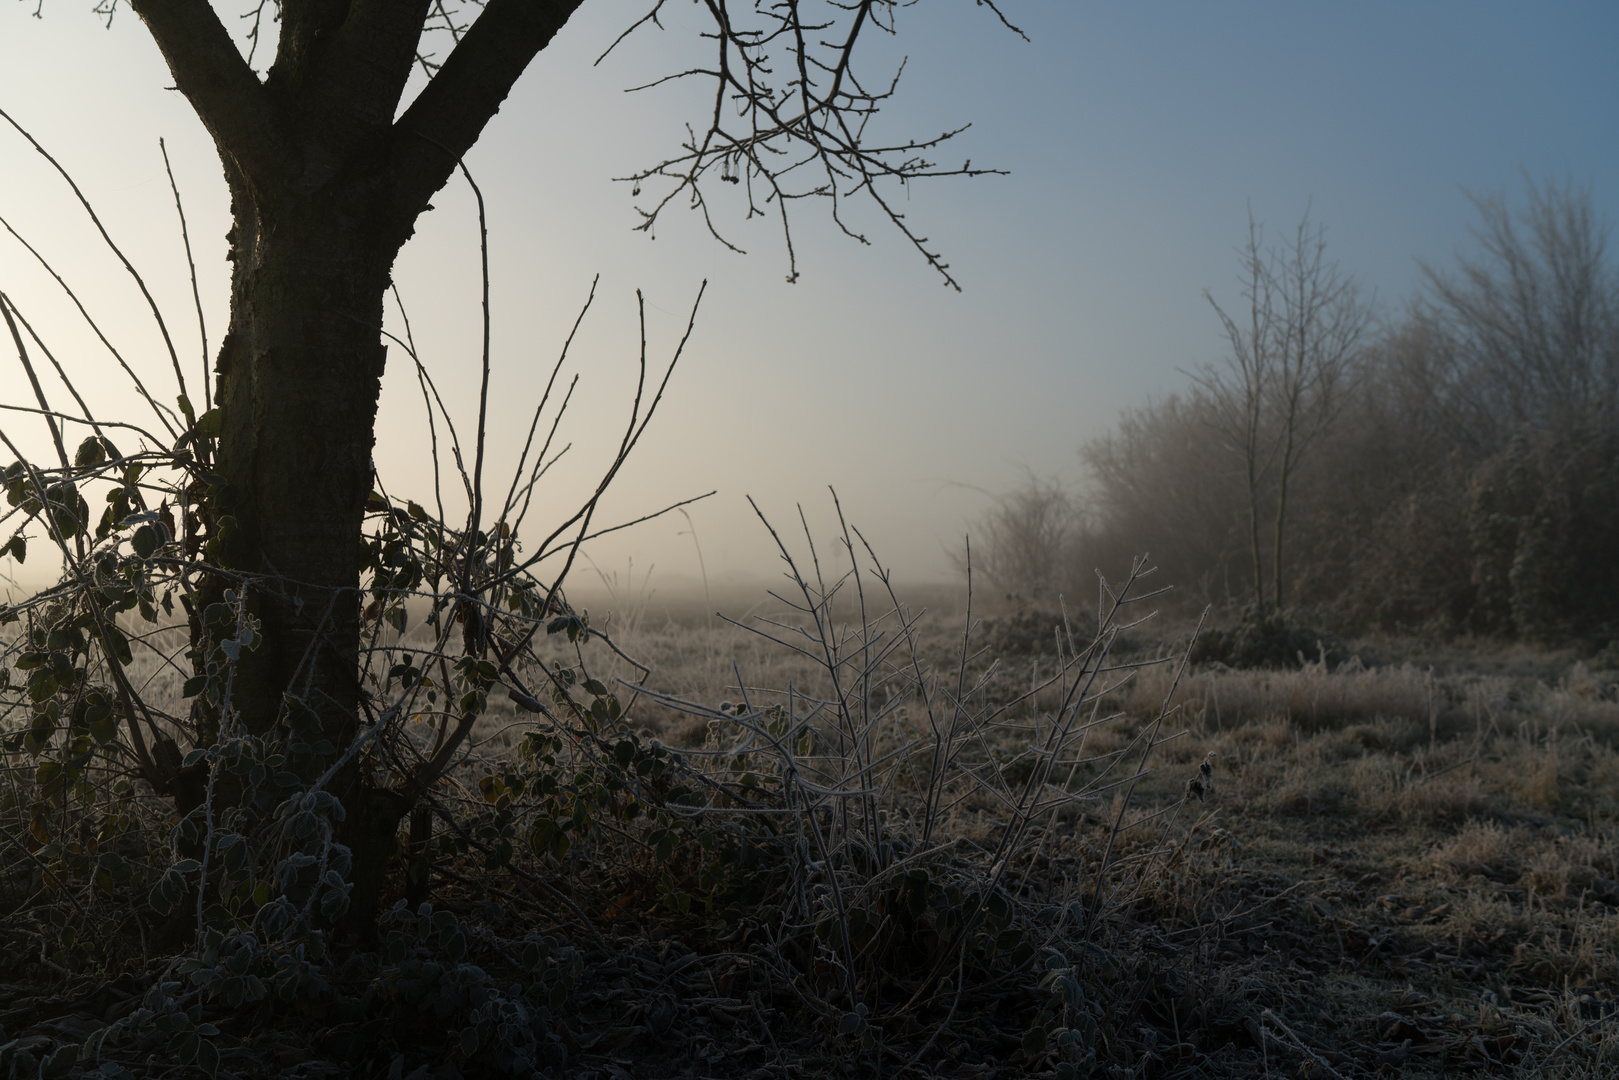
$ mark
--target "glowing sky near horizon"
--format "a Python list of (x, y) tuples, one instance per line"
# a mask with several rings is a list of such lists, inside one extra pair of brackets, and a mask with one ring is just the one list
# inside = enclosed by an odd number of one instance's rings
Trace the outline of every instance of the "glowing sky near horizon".
[[(749, 254), (727, 252), (690, 212), (668, 215), (653, 242), (639, 232), (624, 174), (669, 154), (703, 105), (685, 90), (621, 91), (683, 65), (694, 47), (692, 13), (674, 4), (668, 31), (639, 34), (598, 67), (590, 62), (641, 12), (641, 0), (589, 0), (530, 70), (468, 158), (491, 213), (494, 333), (490, 458), (513, 461), (544, 378), (597, 273), (598, 297), (569, 358), (581, 384), (561, 437), (575, 444), (542, 492), (539, 516), (569, 507), (595, 479), (623, 425), (638, 344), (634, 290), (644, 290), (652, 362), (667, 361), (701, 281), (709, 282), (695, 332), (660, 413), (604, 512), (617, 520), (714, 488), (719, 494), (689, 511), (711, 578), (749, 578), (774, 572), (775, 552), (744, 498), (751, 494), (778, 525), (796, 527), (800, 501), (830, 550), (828, 485), (902, 581), (942, 580), (972, 519), (1028, 470), (1079, 479), (1078, 448), (1128, 406), (1184, 386), (1183, 371), (1220, 355), (1218, 325), (1201, 294), (1235, 298), (1234, 257), (1249, 211), (1279, 233), (1310, 207), (1337, 258), (1395, 313), (1420, 278), (1418, 259), (1442, 266), (1469, 245), (1467, 191), (1521, 193), (1524, 175), (1590, 186), (1601, 209), (1619, 207), (1619, 7), (1608, 2), (1096, 3), (1007, 0), (1005, 10), (1031, 37), (1022, 42), (968, 0), (935, 0), (899, 11), (899, 41), (880, 48), (911, 57), (883, 130), (901, 137), (974, 123), (943, 156), (1008, 169), (1010, 176), (922, 183), (900, 198), (909, 218), (948, 258), (965, 291), (949, 291), (898, 234), (862, 207), (853, 214), (870, 247), (840, 236), (819, 206), (800, 206), (794, 230), (802, 280), (789, 286), (779, 224), (721, 204), (717, 221)], [(196, 395), (204, 363), (157, 137), (165, 137), (187, 205), (212, 350), (226, 325), (228, 202), (211, 145), (132, 12), (102, 30), (84, 0), (51, 0), (37, 21), (32, 1), (0, 5), (0, 103), (73, 173), (162, 304)], [(143, 376), (172, 398), (173, 374), (140, 298), (48, 167), (12, 131), (0, 130), (0, 213), (57, 265)], [(395, 268), (417, 342), (466, 435), (477, 413), (478, 282), (476, 219), (466, 185), (451, 181)], [(0, 279), (106, 417), (133, 410), (120, 374), (26, 251), (0, 234)], [(385, 382), (376, 458), (392, 493), (432, 497), (420, 398), (409, 366), (395, 350)], [(669, 586), (696, 579), (699, 563), (679, 515), (625, 532), (591, 550), (597, 566), (624, 576), (630, 559)], [(8, 358), (0, 398), (17, 403), (26, 386)], [(13, 415), (0, 424), (40, 443)]]

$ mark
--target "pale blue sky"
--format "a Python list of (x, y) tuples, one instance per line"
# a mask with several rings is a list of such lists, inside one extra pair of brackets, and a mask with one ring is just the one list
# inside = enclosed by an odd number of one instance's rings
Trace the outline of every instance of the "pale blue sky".
[[(872, 247), (845, 240), (813, 206), (801, 208), (796, 230), (802, 280), (790, 286), (777, 225), (720, 216), (750, 254), (735, 256), (707, 238), (694, 214), (671, 215), (654, 243), (638, 232), (623, 174), (670, 151), (700, 107), (678, 90), (626, 95), (620, 90), (676, 67), (694, 48), (688, 5), (673, 5), (668, 32), (641, 35), (596, 69), (589, 63), (640, 10), (640, 0), (590, 0), (528, 73), (468, 160), (490, 203), (496, 288), (495, 461), (514, 450), (545, 371), (595, 273), (603, 275), (597, 306), (574, 350), (583, 379), (572, 427), (576, 462), (558, 467), (558, 501), (585, 486), (622, 414), (634, 350), (633, 289), (647, 291), (654, 356), (666, 356), (702, 278), (711, 280), (704, 310), (669, 399), (612, 505), (622, 515), (716, 487), (721, 494), (692, 512), (713, 576), (768, 573), (773, 557), (742, 496), (750, 493), (784, 522), (801, 500), (824, 522), (826, 484), (906, 581), (947, 576), (947, 552), (986, 502), (970, 488), (1006, 489), (1027, 469), (1078, 478), (1077, 448), (1127, 406), (1183, 385), (1182, 370), (1219, 356), (1220, 338), (1202, 290), (1229, 297), (1248, 208), (1274, 229), (1287, 229), (1310, 204), (1337, 257), (1394, 311), (1419, 279), (1416, 259), (1444, 264), (1469, 244), (1466, 190), (1519, 192), (1522, 172), (1591, 186), (1605, 211), (1619, 205), (1619, 8), (1611, 3), (1094, 3), (1006, 0), (1005, 10), (1033, 39), (1023, 43), (968, 0), (934, 0), (901, 10), (898, 49), (912, 58), (886, 130), (909, 136), (972, 120), (951, 157), (1008, 168), (1012, 175), (916, 186), (905, 206), (913, 222), (943, 250), (966, 291), (948, 291), (897, 235), (863, 214)], [(51, 0), (41, 21), (31, 0), (0, 5), (0, 104), (61, 156), (154, 287), (181, 339), (196, 338), (156, 137), (166, 136), (187, 201), (214, 347), (224, 326), (226, 199), (209, 143), (130, 12), (103, 31), (80, 0)], [(398, 274), (425, 357), (468, 424), (475, 408), (476, 242), (470, 197), (453, 184), (400, 259)], [(49, 253), (157, 383), (166, 367), (133, 293), (31, 150), (0, 131), (0, 212)], [(0, 240), (0, 288), (14, 294), (110, 411), (124, 407), (112, 372), (20, 248)], [(427, 493), (415, 381), (395, 356), (386, 381), (378, 456), (394, 491)], [(605, 567), (655, 563), (666, 584), (696, 574), (680, 518), (643, 527), (596, 554)]]

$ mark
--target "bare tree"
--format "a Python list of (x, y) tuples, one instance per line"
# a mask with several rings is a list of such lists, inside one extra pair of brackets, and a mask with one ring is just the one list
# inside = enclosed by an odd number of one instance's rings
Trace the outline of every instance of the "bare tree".
[(1196, 598), (1199, 604), (1232, 597), (1231, 561), (1246, 559), (1248, 544), (1245, 526), (1237, 524), (1232, 511), (1243, 506), (1247, 495), (1243, 479), (1228, 468), (1219, 451), (1209, 396), (1196, 392), (1172, 396), (1122, 411), (1112, 431), (1085, 444), (1080, 454), (1090, 474), (1084, 504), (1090, 524), (1075, 572), (1105, 567), (1118, 574), (1138, 552), (1151, 551), (1153, 560), (1177, 583), (1177, 594)]
[[(525, 69), (548, 47), (584, 0), (386, 0), (246, 0), (250, 32), (238, 43), (209, 0), (129, 0), (215, 144), (231, 197), (231, 314), (209, 387), (189, 390), (171, 344), (180, 410), (150, 402), (167, 443), (218, 436), (208, 484), (183, 511), (215, 570), (202, 578), (196, 613), (218, 606), (240, 581), (254, 582), (248, 604), (262, 624), (262, 647), (242, 653), (234, 674), (240, 721), (254, 735), (269, 730), (289, 708), (314, 716), (321, 750), (298, 767), (309, 778), (336, 769), (330, 789), (347, 807), (343, 834), (372, 893), (407, 802), (374, 787), (352, 748), (361, 728), (361, 538), (373, 477), (374, 426), (384, 364), (383, 311), (395, 259), (432, 197), (459, 171), (472, 183), (462, 162)], [(806, 198), (825, 199), (845, 232), (844, 203), (851, 197), (869, 198), (952, 286), (947, 264), (890, 201), (913, 179), (987, 171), (938, 165), (928, 156), (961, 129), (922, 139), (881, 139), (875, 119), (894, 93), (899, 73), (873, 78), (862, 68), (871, 36), (894, 32), (899, 0), (732, 5), (704, 0), (713, 64), (667, 76), (710, 81), (714, 106), (679, 151), (628, 179), (667, 185), (642, 216), (648, 230), (677, 196), (685, 196), (719, 234), (709, 210), (714, 179), (744, 187), (749, 215), (768, 208), (781, 217), (793, 277), (789, 207)], [(468, 559), (454, 589), (469, 627), (503, 580)], [(483, 444), (470, 457), (468, 538), (481, 536), (495, 517), (482, 492)], [(253, 65), (267, 14), (279, 25), (273, 61), (262, 75)], [(209, 656), (219, 634), (194, 617), (195, 656)], [(418, 67), (431, 77), (411, 101), (407, 83)], [(658, 23), (662, 0), (624, 34)], [(218, 717), (198, 722), (204, 745), (219, 731)], [(488, 643), (469, 630), (468, 651), (481, 656)], [(488, 338), (485, 333), (482, 401), (488, 401)], [(112, 18), (119, 0), (101, 0), (95, 9)]]
[(1253, 227), (1240, 261), (1245, 309), (1220, 311), (1228, 347), (1226, 360), (1195, 373), (1196, 392), (1124, 412), (1113, 432), (1087, 446), (1089, 545), (1098, 552), (1148, 550), (1181, 581), (1230, 576), (1226, 595), (1247, 593), (1264, 611), (1287, 601), (1332, 607), (1340, 617), (1392, 627), (1428, 624), (1552, 638), (1573, 633), (1610, 637), (1619, 583), (1614, 567), (1619, 399), (1619, 283), (1606, 230), (1588, 192), (1567, 184), (1529, 184), (1527, 192), (1474, 197), (1477, 244), (1459, 260), (1427, 271), (1427, 286), (1380, 332), (1373, 332), (1352, 281), (1329, 261), (1320, 229), (1305, 224), (1272, 252)]
[[(1263, 246), (1263, 228), (1250, 215), (1248, 240), (1238, 255), (1247, 314), (1241, 323), (1205, 293), (1221, 321), (1230, 352), (1223, 362), (1207, 366), (1193, 377), (1213, 405), (1213, 422), (1227, 452), (1239, 460), (1246, 487), (1249, 549), (1256, 609), (1284, 605), (1285, 542), (1289, 489), (1300, 463), (1337, 414), (1371, 321), (1371, 309), (1353, 278), (1326, 257), (1325, 231), (1305, 213), (1291, 240), (1278, 249)], [(1265, 594), (1260, 520), (1267, 505), (1273, 510), (1270, 602)]]
[(1607, 254), (1608, 229), (1599, 219), (1587, 189), (1528, 182), (1526, 207), (1516, 214), (1500, 194), (1470, 196), (1481, 220), (1474, 232), (1481, 254), (1460, 259), (1454, 273), (1423, 265), (1429, 290), (1413, 317), (1431, 325), (1439, 346), (1434, 359), (1443, 372), (1443, 392), (1456, 428), (1487, 452), (1499, 447), (1514, 429), (1530, 423), (1565, 432), (1591, 419), (1619, 412), (1619, 279)]
[(1247, 498), (1248, 535), (1254, 605), (1262, 610), (1266, 607), (1260, 533), (1263, 476), (1269, 464), (1266, 425), (1266, 405), (1276, 373), (1276, 285), (1272, 259), (1262, 247), (1262, 228), (1249, 213), (1249, 236), (1239, 255), (1243, 299), (1248, 302), (1247, 325), (1240, 324), (1205, 290), (1205, 296), (1220, 318), (1230, 351), (1221, 365), (1206, 366), (1194, 379), (1214, 406), (1213, 423), (1227, 452), (1240, 460)]
[(995, 505), (983, 516), (978, 531), (985, 541), (973, 551), (971, 560), (964, 551), (957, 559), (958, 569), (979, 571), (1010, 596), (1048, 603), (1066, 593), (1072, 598), (1075, 547), (1085, 531), (1085, 517), (1076, 497), (1056, 479), (1042, 478), (1030, 471), (1020, 487), (996, 500)]
[(1357, 283), (1334, 262), (1326, 261), (1325, 227), (1311, 225), (1308, 212), (1300, 222), (1293, 240), (1272, 264), (1282, 305), (1281, 318), (1273, 323), (1280, 337), (1276, 347), (1277, 375), (1272, 387), (1277, 439), (1272, 595), (1278, 610), (1284, 605), (1284, 537), (1290, 483), (1298, 464), (1338, 414), (1371, 320), (1371, 307), (1361, 296)]

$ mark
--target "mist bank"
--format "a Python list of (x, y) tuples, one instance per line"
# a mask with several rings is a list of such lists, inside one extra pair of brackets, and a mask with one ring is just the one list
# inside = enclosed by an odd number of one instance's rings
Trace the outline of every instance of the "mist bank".
[(1223, 360), (1189, 371), (1184, 389), (1125, 411), (1111, 432), (1084, 445), (1085, 482), (1076, 488), (1033, 475), (980, 522), (980, 568), (1005, 591), (1031, 599), (1095, 594), (1097, 568), (1118, 578), (1144, 553), (1187, 603), (1215, 603), (1262, 619), (1290, 615), (1350, 629), (1431, 629), (1547, 640), (1583, 638), (1600, 643), (1619, 634), (1619, 280), (1602, 219), (1588, 192), (1566, 185), (1531, 183), (1516, 205), (1502, 196), (1476, 196), (1475, 250), (1446, 266), (1424, 266), (1424, 284), (1414, 295), (1374, 313), (1350, 276), (1324, 256), (1324, 233), (1303, 228), (1279, 245), (1252, 243), (1244, 251), (1241, 301), (1215, 308), (1229, 347)]

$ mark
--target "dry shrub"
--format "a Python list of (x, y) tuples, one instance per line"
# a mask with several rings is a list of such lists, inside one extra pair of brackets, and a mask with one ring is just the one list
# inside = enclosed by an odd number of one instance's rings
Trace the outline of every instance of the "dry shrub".
[(1466, 823), (1456, 835), (1435, 849), (1430, 858), (1435, 867), (1461, 878), (1480, 875), (1499, 880), (1516, 880), (1520, 866), (1520, 854), (1530, 841), (1530, 834), (1525, 827), (1506, 828), (1497, 823), (1473, 820)]
[[(1513, 894), (1475, 886), (1456, 902), (1445, 928), (1464, 954), (1499, 956), (1513, 982), (1559, 989), (1610, 986), (1619, 975), (1615, 946), (1619, 941), (1619, 919), (1610, 909), (1583, 905), (1569, 919), (1535, 890)], [(1500, 851), (1504, 839), (1513, 844), (1526, 839), (1519, 830), (1496, 830), (1492, 835), (1485, 826), (1458, 837), (1462, 844), (1457, 851), (1462, 859), (1493, 854), (1504, 859), (1511, 853)]]
[(1370, 754), (1349, 763), (1350, 787), (1356, 805), (1363, 815), (1375, 822), (1431, 823), (1461, 820), (1485, 810), (1490, 804), (1484, 783), (1473, 770), (1438, 764), (1427, 770), (1415, 768), (1409, 759), (1379, 753)]
[(1599, 735), (1611, 739), (1619, 735), (1619, 701), (1609, 700), (1588, 693), (1586, 684), (1565, 677), (1557, 686), (1539, 685), (1527, 703), (1533, 716), (1547, 728)]
[[(1220, 666), (1198, 667), (1182, 681), (1178, 696), (1186, 715), (1205, 730), (1219, 730), (1261, 720), (1285, 720), (1312, 731), (1392, 717), (1420, 718), (1426, 722), (1436, 711), (1443, 715), (1455, 711), (1444, 687), (1429, 673), (1408, 664), (1397, 667), (1368, 668), (1354, 661), (1332, 671), (1317, 661), (1298, 670), (1231, 670)], [(1121, 702), (1133, 711), (1144, 712), (1160, 703), (1174, 673), (1148, 668), (1125, 692)]]
[(1527, 940), (1519, 943), (1514, 948), (1507, 970), (1529, 982), (1551, 987), (1612, 985), (1619, 974), (1619, 965), (1615, 959), (1613, 944), (1619, 923), (1612, 914), (1584, 914), (1573, 928), (1560, 928), (1543, 916), (1530, 918), (1532, 929)]
[(1557, 749), (1553, 746), (1542, 752), (1529, 755), (1520, 762), (1518, 792), (1521, 798), (1531, 806), (1541, 809), (1550, 809), (1560, 805), (1559, 764)]
[(1583, 905), (1589, 900), (1611, 905), (1619, 900), (1619, 883), (1613, 880), (1615, 850), (1612, 836), (1604, 833), (1569, 836), (1557, 835), (1550, 845), (1537, 848), (1528, 855), (1521, 882), (1540, 896)]
[(1306, 813), (1312, 810), (1316, 801), (1317, 788), (1311, 771), (1301, 765), (1288, 769), (1280, 782), (1268, 792), (1268, 804), (1278, 812), (1286, 814)]
[(1510, 949), (1514, 942), (1523, 940), (1534, 927), (1528, 908), (1496, 891), (1483, 887), (1473, 887), (1454, 902), (1446, 922), (1446, 930), (1459, 944), (1460, 949), (1469, 954), (1476, 954), (1480, 951)]
[[(1560, 688), (1568, 694), (1585, 701), (1602, 701), (1613, 703), (1619, 696), (1619, 672), (1602, 666), (1590, 666), (1583, 661), (1575, 663), (1561, 682)], [(1606, 658), (1600, 657), (1592, 661), (1593, 665), (1604, 663)]]
[(1509, 1075), (1517, 1080), (1606, 1080), (1619, 1071), (1619, 1025), (1599, 1022), (1608, 1004), (1577, 988), (1564, 988), (1546, 1015), (1537, 1022), (1536, 1041), (1515, 1063)]

